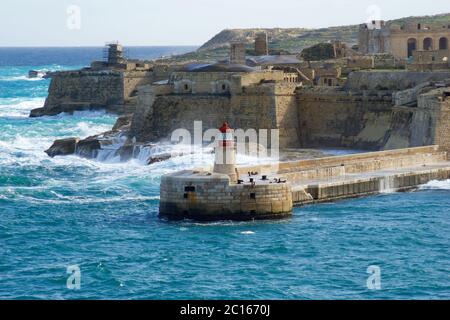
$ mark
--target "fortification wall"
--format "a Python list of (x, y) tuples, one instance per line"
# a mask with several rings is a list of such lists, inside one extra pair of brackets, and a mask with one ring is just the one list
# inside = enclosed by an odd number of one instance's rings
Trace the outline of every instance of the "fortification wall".
[(149, 83), (154, 79), (149, 71), (117, 71), (109, 70), (99, 71), (81, 70), (75, 71), (56, 72), (51, 75), (52, 80), (49, 87), (48, 96), (45, 102), (44, 107), (32, 110), (31, 115), (33, 117), (45, 115), (54, 115), (63, 112), (71, 112), (79, 110), (92, 109), (106, 109), (107, 111), (121, 113), (133, 112), (134, 108), (130, 102), (135, 93), (137, 86)]
[(443, 150), (450, 151), (450, 131), (449, 127), (450, 119), (450, 99), (444, 95), (445, 89), (435, 89), (417, 96), (417, 105), (412, 107), (402, 106), (394, 108), (390, 131), (389, 129), (384, 149), (388, 149), (436, 144), (441, 146)]
[(157, 95), (145, 99), (138, 105), (137, 110), (143, 110), (144, 120), (137, 124), (140, 120), (132, 124), (132, 133), (136, 138), (136, 142), (144, 142), (168, 139), (173, 131), (180, 128), (185, 128), (193, 134), (194, 128), (194, 121), (202, 121), (202, 131), (213, 128), (218, 128), (222, 122), (227, 121), (236, 129), (274, 129), (282, 127), (280, 134), (280, 146), (285, 147), (299, 145), (298, 132), (298, 122), (295, 116), (297, 110), (296, 106), (295, 85), (267, 83), (266, 84), (244, 87), (242, 93), (229, 95), (191, 94), (180, 95), (176, 94)]
[(354, 72), (349, 75), (345, 88), (349, 90), (384, 90), (399, 91), (412, 88), (423, 82), (432, 81), (441, 81), (450, 78), (450, 72), (424, 72), (402, 71), (357, 71), (359, 72)]
[(337, 88), (305, 88), (298, 91), (298, 113), (301, 143), (305, 147), (347, 147), (367, 149), (380, 149), (383, 145), (385, 135), (390, 126), (392, 107), (392, 93), (387, 91), (347, 91)]
[(129, 71), (124, 73), (123, 78), (123, 95), (126, 103), (129, 98), (137, 95), (137, 90), (139, 86), (147, 85), (152, 83), (153, 81), (157, 81), (154, 76), (152, 72), (146, 71)]
[(238, 94), (242, 92), (242, 88), (248, 86), (260, 83), (266, 81), (284, 81), (284, 73), (281, 71), (269, 71), (247, 72), (182, 72), (178, 71), (171, 74), (170, 81), (174, 86), (174, 93), (181, 94), (226, 94), (224, 93)]
[(426, 94), (421, 95), (418, 99), (418, 108), (414, 113), (412, 120), (411, 131), (411, 146), (417, 146), (427, 144), (438, 144), (445, 150), (450, 151), (450, 99), (442, 97), (442, 90), (434, 90)]

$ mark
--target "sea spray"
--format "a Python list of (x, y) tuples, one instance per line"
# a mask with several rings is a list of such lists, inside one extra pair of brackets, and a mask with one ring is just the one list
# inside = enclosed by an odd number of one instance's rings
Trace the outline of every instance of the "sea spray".
[(431, 181), (426, 184), (422, 185), (419, 189), (424, 190), (450, 190), (450, 179), (448, 180), (439, 181), (435, 180)]
[(380, 185), (379, 190), (380, 193), (392, 193), (396, 191), (394, 184), (395, 184), (395, 177), (393, 176), (384, 176), (386, 177), (381, 177), (379, 180)]

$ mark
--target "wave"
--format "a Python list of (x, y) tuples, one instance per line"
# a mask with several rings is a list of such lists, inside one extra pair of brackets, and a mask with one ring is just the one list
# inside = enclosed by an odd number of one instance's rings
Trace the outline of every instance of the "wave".
[(428, 182), (428, 183), (421, 186), (420, 187), (421, 190), (450, 190), (450, 179), (441, 181), (435, 180)]
[[(156, 201), (161, 198), (158, 196), (145, 196), (137, 194), (132, 196), (123, 195), (110, 197), (80, 196), (64, 196), (54, 191), (50, 191), (50, 194), (55, 198), (40, 198), (27, 194), (21, 193), (21, 187), (13, 188), (15, 187), (9, 187), (4, 190), (0, 188), (2, 195), (1, 199), (23, 201), (28, 203), (43, 204), (53, 204), (57, 205), (68, 204), (94, 204), (109, 203), (122, 202), (145, 201)], [(34, 191), (40, 187), (34, 187)]]
[(29, 98), (25, 99), (15, 98), (7, 98), (5, 99), (0, 99), (0, 117), (15, 118), (28, 118), (31, 110), (37, 108), (42, 107), (45, 102), (45, 98)]
[(16, 81), (41, 81), (46, 80), (46, 79), (42, 77), (30, 78), (24, 75), (20, 75), (22, 76), (3, 77), (0, 77), (0, 81), (8, 82), (9, 81), (13, 82)]

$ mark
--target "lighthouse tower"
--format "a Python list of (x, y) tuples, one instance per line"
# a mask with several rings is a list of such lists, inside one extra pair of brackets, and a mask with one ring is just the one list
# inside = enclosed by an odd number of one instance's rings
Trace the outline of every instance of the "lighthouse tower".
[(236, 182), (238, 178), (237, 174), (236, 165), (236, 152), (235, 147), (233, 130), (229, 126), (226, 121), (219, 129), (221, 135), (217, 142), (215, 149), (215, 155), (214, 172), (229, 175), (231, 182)]

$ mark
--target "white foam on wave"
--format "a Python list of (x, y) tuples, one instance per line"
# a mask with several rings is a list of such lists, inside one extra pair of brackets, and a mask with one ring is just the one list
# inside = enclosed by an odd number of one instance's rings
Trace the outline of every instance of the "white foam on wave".
[(30, 78), (24, 75), (19, 76), (3, 77), (0, 77), (0, 81), (6, 81), (4, 82), (13, 81), (39, 81), (46, 80), (42, 77)]
[(159, 200), (160, 196), (146, 196), (138, 194), (128, 195), (127, 194), (110, 197), (98, 197), (90, 195), (78, 196), (64, 196), (54, 191), (50, 191), (50, 194), (52, 194), (53, 198), (40, 198), (26, 192), (22, 192), (33, 188), (33, 191), (40, 190), (45, 190), (51, 187), (49, 184), (44, 187), (34, 187), (30, 188), (18, 186), (19, 187), (0, 187), (0, 192), (2, 195), (1, 199), (14, 199), (31, 203), (40, 204), (51, 204), (55, 205), (70, 204), (77, 204), (82, 205), (86, 204), (103, 203), (128, 202), (137, 201), (150, 201)]
[(443, 180), (441, 181), (435, 180), (428, 182), (428, 183), (421, 186), (420, 187), (421, 190), (450, 190), (450, 179), (448, 180)]
[(43, 106), (45, 102), (45, 98), (28, 98), (26, 99), (15, 98), (11, 99), (0, 99), (0, 117), (15, 118), (25, 118), (29, 117), (30, 111), (33, 109), (38, 108)]

